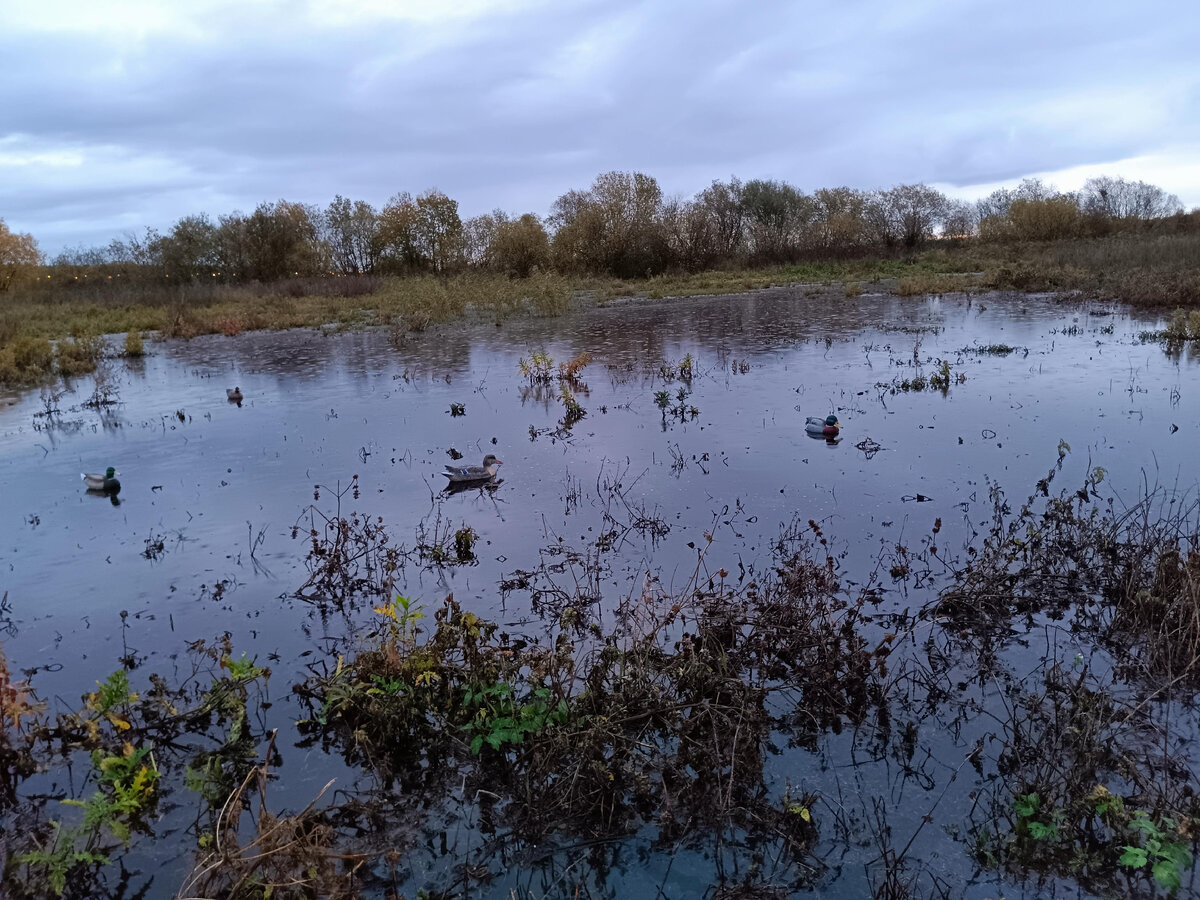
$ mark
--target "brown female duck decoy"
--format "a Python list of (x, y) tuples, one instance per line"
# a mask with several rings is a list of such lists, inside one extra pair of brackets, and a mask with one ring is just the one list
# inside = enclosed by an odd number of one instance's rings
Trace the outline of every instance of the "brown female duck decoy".
[(476, 466), (446, 465), (443, 474), (447, 476), (450, 484), (457, 484), (473, 482), (488, 481), (495, 477), (498, 467), (503, 462), (491, 453), (483, 458), (482, 465)]

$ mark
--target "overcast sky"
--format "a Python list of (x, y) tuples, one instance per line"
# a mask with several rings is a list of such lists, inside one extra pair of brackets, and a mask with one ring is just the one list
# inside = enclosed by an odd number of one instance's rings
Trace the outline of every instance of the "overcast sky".
[(50, 255), (67, 245), (95, 245), (150, 225), (164, 230), (185, 214), (250, 211), (261, 201), (284, 199), (326, 205), (337, 193), (381, 206), (393, 193), (438, 188), (458, 200), (463, 218), (496, 208), (545, 215), (556, 197), (608, 170), (637, 170), (657, 177), (665, 193), (691, 196), (716, 178), (781, 178), (805, 190), (844, 184), (867, 189), (921, 181), (970, 200), (1034, 174), (1070, 190), (1097, 173), (1149, 181), (1177, 194), (1188, 208), (1200, 206), (1200, 7), (1198, 0), (1060, 2), (1020, 0), (794, 0), (172, 0), (0, 0), (0, 215), (13, 230), (31, 232)]

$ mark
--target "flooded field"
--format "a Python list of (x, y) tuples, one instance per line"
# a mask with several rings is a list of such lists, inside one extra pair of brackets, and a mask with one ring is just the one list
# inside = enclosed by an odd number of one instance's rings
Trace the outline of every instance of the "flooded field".
[[(1200, 560), (1195, 551), (1200, 365), (1138, 335), (1162, 325), (1112, 308), (1017, 295), (904, 299), (874, 294), (832, 304), (783, 288), (742, 296), (614, 305), (567, 317), (446, 326), (419, 334), (284, 332), (152, 344), (144, 361), (111, 360), (96, 376), (0, 403), (0, 636), (3, 652), (0, 812), (5, 890), (21, 896), (738, 897), (1190, 896), (1200, 816), (1196, 706)], [(480, 465), (488, 453), (501, 460), (496, 478), (446, 487), (445, 465)], [(112, 467), (120, 492), (88, 491), (79, 475)], [(806, 433), (807, 418), (838, 420), (837, 436)]]

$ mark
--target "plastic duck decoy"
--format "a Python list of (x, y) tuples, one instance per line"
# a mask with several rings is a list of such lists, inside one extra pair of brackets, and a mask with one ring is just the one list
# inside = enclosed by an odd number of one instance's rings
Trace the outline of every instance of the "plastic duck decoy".
[(227, 389), (227, 397), (228, 401), (240, 405), (244, 398), (239, 386), (235, 386), (233, 389)]
[(119, 473), (112, 467), (108, 467), (103, 475), (97, 474), (81, 473), (81, 478), (84, 482), (88, 490), (114, 494), (120, 492), (121, 484), (116, 477)]
[(839, 433), (841, 427), (836, 415), (830, 415), (823, 419), (816, 417), (808, 417), (806, 423), (806, 432), (810, 435), (828, 438), (836, 437)]
[(459, 466), (446, 464), (444, 473), (449, 480), (449, 484), (457, 484), (487, 481), (495, 477), (498, 466), (502, 465), (502, 461), (492, 454), (488, 454), (483, 459), (481, 466)]

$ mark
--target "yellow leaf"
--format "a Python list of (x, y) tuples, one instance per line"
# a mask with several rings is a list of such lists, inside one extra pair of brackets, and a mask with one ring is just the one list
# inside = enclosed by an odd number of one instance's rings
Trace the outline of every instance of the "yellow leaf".
[(811, 815), (810, 810), (806, 807), (802, 807), (799, 813), (801, 818), (806, 822), (811, 822)]

